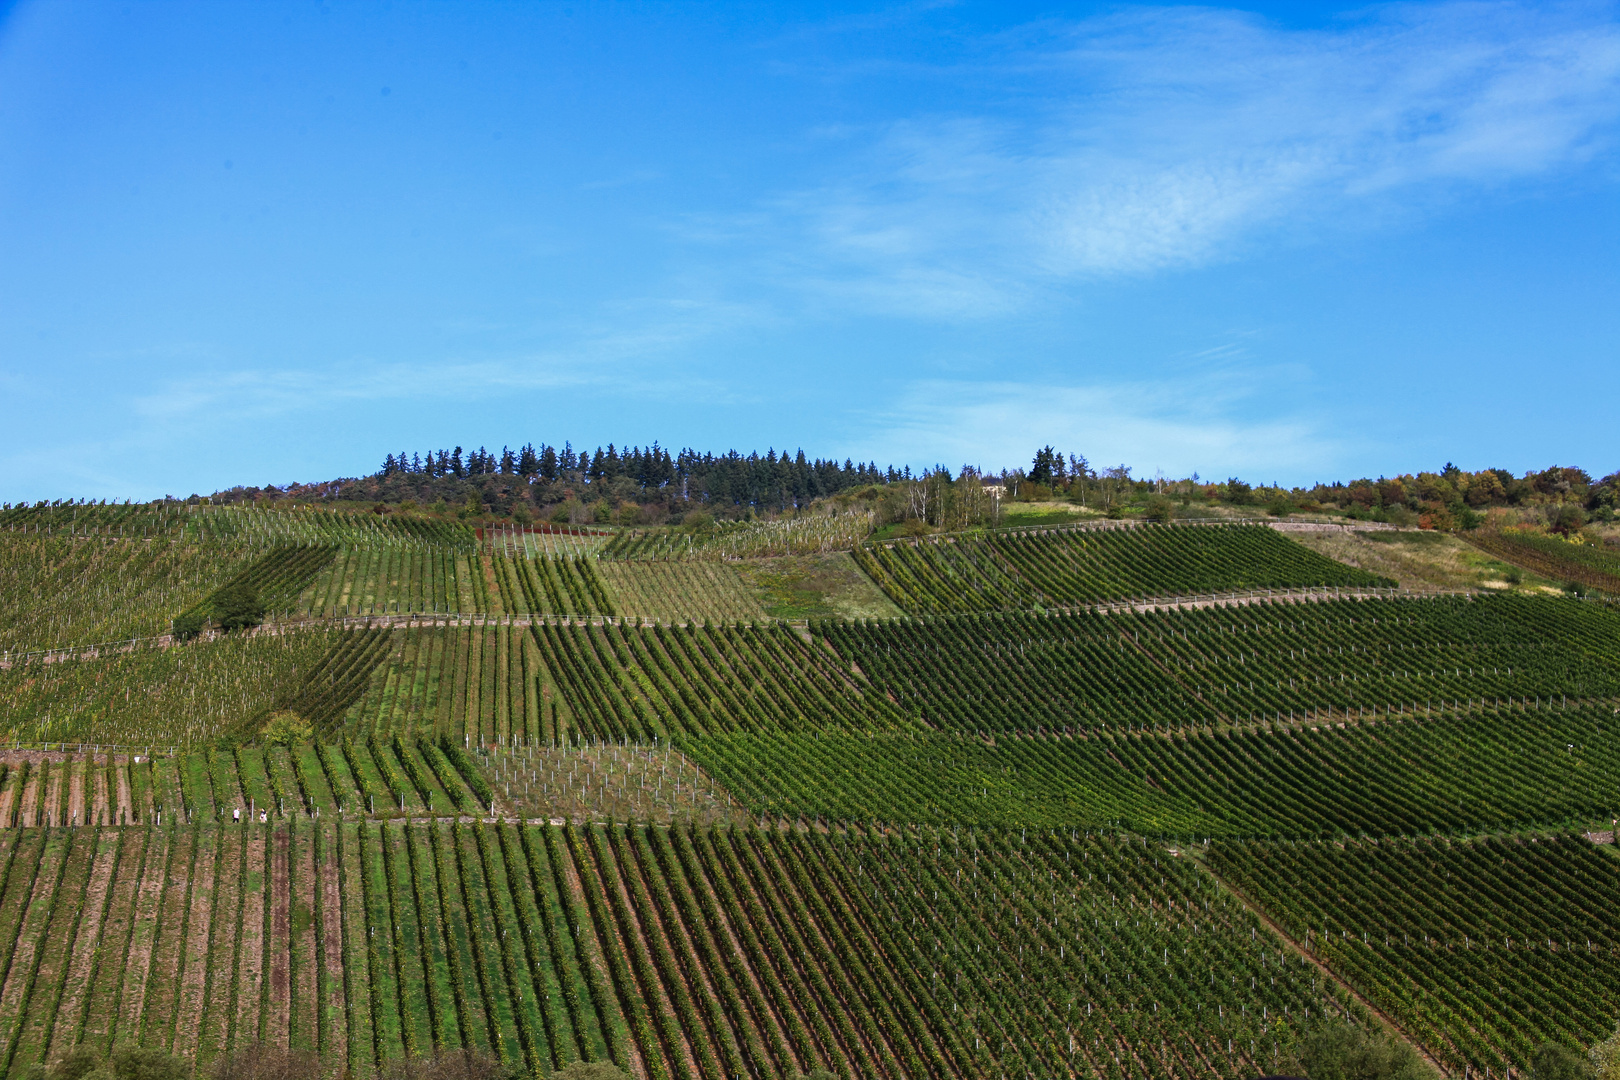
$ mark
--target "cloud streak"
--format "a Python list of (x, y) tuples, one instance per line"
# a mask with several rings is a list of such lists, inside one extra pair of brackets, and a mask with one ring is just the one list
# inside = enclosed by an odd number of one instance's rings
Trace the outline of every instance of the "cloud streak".
[(912, 116), (861, 131), (820, 133), (840, 164), (823, 183), (776, 197), (750, 218), (747, 235), (764, 239), (774, 276), (806, 296), (842, 305), (928, 317), (978, 318), (1009, 314), (1047, 291), (1079, 281), (1148, 275), (1231, 260), (1265, 245), (1441, 208), (1456, 196), (1559, 175), (1608, 151), (1620, 106), (1620, 25), (1608, 6), (1528, 7), (1512, 4), (1455, 3), (1375, 8), (1324, 30), (1283, 29), (1246, 13), (1192, 8), (1129, 10), (1095, 21), (1031, 28), (952, 76), (977, 83), (987, 99), (1015, 98), (1015, 105), (953, 115)]

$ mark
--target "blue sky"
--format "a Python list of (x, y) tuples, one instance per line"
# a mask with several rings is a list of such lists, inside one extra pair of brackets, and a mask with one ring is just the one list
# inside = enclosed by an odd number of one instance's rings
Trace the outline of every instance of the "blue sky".
[(97, 3), (22, 1), (0, 16), (0, 500), (70, 495), (138, 497), (371, 472), (388, 450), (534, 441), (783, 449), (913, 464), (1018, 465), (1041, 443), (1152, 473), (1293, 482), (1459, 466), (1620, 468), (1611, 410), (1620, 386), (1620, 11), (1614, 4), (1206, 7), (1081, 5)]

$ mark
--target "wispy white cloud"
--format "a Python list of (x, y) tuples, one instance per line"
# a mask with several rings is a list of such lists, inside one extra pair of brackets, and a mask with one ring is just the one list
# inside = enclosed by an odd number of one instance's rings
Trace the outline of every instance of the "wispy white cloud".
[(760, 310), (743, 303), (690, 296), (615, 301), (549, 328), (552, 346), (493, 359), (398, 363), (361, 359), (316, 366), (247, 366), (221, 361), (215, 347), (190, 343), (171, 350), (143, 349), (148, 356), (183, 360), (184, 371), (133, 397), (132, 413), (145, 424), (161, 428), (207, 416), (247, 421), (343, 408), (362, 403), (445, 402), (467, 404), (532, 392), (610, 393), (623, 398), (650, 397), (723, 403), (736, 396), (737, 388), (676, 370), (667, 360), (673, 354), (767, 318)]
[(1001, 316), (1075, 280), (1148, 274), (1236, 258), (1257, 246), (1443, 207), (1452, 196), (1562, 174), (1609, 149), (1620, 108), (1620, 25), (1612, 5), (1530, 6), (1498, 2), (1374, 7), (1327, 29), (1284, 29), (1247, 13), (1200, 8), (1132, 9), (1092, 21), (1035, 27), (958, 74), (993, 98), (1015, 102), (971, 114), (914, 116), (860, 131), (819, 132), (837, 166), (822, 183), (773, 198), (751, 215), (745, 232), (777, 280), (813, 300), (930, 317)]

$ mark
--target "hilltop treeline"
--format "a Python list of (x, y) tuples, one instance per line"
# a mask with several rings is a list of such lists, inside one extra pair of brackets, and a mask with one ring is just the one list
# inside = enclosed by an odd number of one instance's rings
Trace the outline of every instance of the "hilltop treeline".
[(1585, 469), (1560, 465), (1516, 475), (1506, 469), (1492, 468), (1469, 472), (1449, 463), (1439, 470), (1293, 487), (1249, 483), (1235, 476), (1216, 483), (1194, 476), (1177, 480), (1134, 478), (1126, 465), (1094, 469), (1082, 455), (1065, 455), (1048, 446), (1036, 452), (1029, 469), (1006, 470), (999, 479), (1009, 498), (1026, 501), (1062, 498), (1103, 509), (1123, 500), (1139, 501), (1159, 495), (1185, 504), (1197, 502), (1250, 506), (1283, 513), (1335, 510), (1351, 516), (1445, 529), (1474, 527), (1484, 512), (1497, 507), (1536, 510), (1557, 530), (1577, 527), (1589, 518), (1610, 521), (1620, 512), (1620, 471), (1595, 480)]
[(1613, 521), (1620, 512), (1620, 471), (1598, 478), (1578, 467), (1558, 466), (1518, 474), (1498, 467), (1469, 472), (1449, 463), (1439, 470), (1291, 487), (1251, 482), (1235, 476), (1216, 482), (1200, 476), (1139, 478), (1126, 464), (1095, 467), (1083, 455), (1062, 453), (1047, 445), (1035, 452), (1029, 466), (985, 473), (965, 465), (958, 475), (942, 466), (921, 470), (774, 451), (709, 453), (687, 448), (673, 453), (658, 444), (579, 451), (542, 442), (493, 452), (483, 447), (388, 453), (375, 473), (363, 477), (287, 485), (239, 486), (213, 493), (213, 503), (359, 502), (468, 517), (627, 525), (678, 522), (696, 510), (724, 519), (797, 510), (829, 496), (855, 497), (876, 510), (879, 524), (916, 520), (936, 528), (965, 528), (999, 519), (996, 507), (1008, 502), (1064, 501), (1112, 516), (1142, 514), (1166, 521), (1181, 508), (1221, 504), (1279, 514), (1320, 512), (1445, 530), (1474, 528), (1498, 508), (1530, 523), (1567, 534), (1591, 521)]
[(468, 477), (499, 475), (517, 476), (531, 482), (605, 484), (628, 481), (640, 491), (678, 489), (683, 499), (740, 504), (803, 501), (835, 493), (853, 486), (887, 482), (909, 477), (909, 470), (879, 469), (877, 464), (807, 458), (802, 449), (792, 458), (771, 448), (763, 457), (756, 452), (745, 456), (735, 450), (719, 455), (684, 448), (673, 456), (656, 442), (647, 448), (629, 447), (620, 452), (614, 445), (576, 453), (567, 442), (560, 451), (551, 445), (526, 445), (516, 452), (504, 447), (498, 456), (481, 447), (463, 457), (462, 448), (387, 456), (377, 476)]
[(808, 457), (804, 452), (701, 452), (688, 448), (673, 453), (657, 444), (575, 451), (568, 441), (560, 448), (544, 443), (499, 451), (451, 449), (386, 454), (380, 470), (370, 476), (317, 484), (235, 488), (214, 494), (215, 501), (229, 503), (284, 499), (346, 500), (400, 504), (480, 515), (565, 521), (630, 524), (667, 521), (700, 509), (725, 518), (804, 507), (814, 500), (850, 490), (910, 480), (909, 468)]

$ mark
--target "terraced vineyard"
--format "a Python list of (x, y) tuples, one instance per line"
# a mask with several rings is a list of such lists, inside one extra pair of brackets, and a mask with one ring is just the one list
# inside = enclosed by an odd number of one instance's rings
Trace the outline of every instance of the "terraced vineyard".
[(479, 530), (490, 552), (508, 557), (566, 559), (595, 554), (614, 541), (617, 535), (609, 530), (566, 525), (508, 526)]
[(632, 530), (621, 533), (601, 551), (604, 558), (623, 560), (737, 559), (809, 554), (848, 550), (870, 534), (876, 523), (873, 511), (853, 509), (841, 511), (808, 513), (773, 521), (735, 521), (716, 523), (700, 531)]
[(1570, 582), (1598, 590), (1611, 596), (1620, 596), (1620, 552), (1588, 544), (1573, 544), (1555, 537), (1515, 530), (1494, 532), (1481, 530), (1467, 535), (1468, 542), (1499, 558), (1559, 582)]
[(999, 736), (993, 744), (966, 736), (910, 734), (736, 734), (677, 739), (677, 745), (755, 814), (796, 818), (962, 824), (1116, 827), (1164, 839), (1231, 836), (1315, 837), (1485, 831), (1543, 826), (1584, 827), (1607, 823), (1620, 802), (1610, 779), (1620, 767), (1620, 735), (1613, 730), (1613, 707), (1491, 710), (1482, 714), (1219, 733)]
[(0, 534), (0, 652), (16, 653), (95, 644), (166, 634), (174, 617), (195, 604), (229, 578), (253, 564), (256, 554), (246, 549), (184, 544), (166, 539), (148, 541), (13, 534)]
[(408, 515), (378, 515), (361, 508), (341, 508), (312, 505), (270, 508), (247, 505), (213, 505), (164, 501), (145, 504), (74, 503), (23, 505), (0, 511), (0, 530), (23, 536), (86, 537), (131, 539), (176, 538), (195, 543), (211, 541), (229, 546), (266, 548), (287, 545), (335, 544), (362, 546), (444, 546), (472, 552), (478, 540), (473, 530), (459, 523)]
[(604, 1060), (628, 1052), (616, 1003), (601, 984), (599, 945), (569, 881), (576, 872), (553, 831), (509, 826), (305, 821), (275, 824), (12, 830), (0, 836), (0, 929), (9, 960), (0, 979), (0, 1064), (10, 1074), (84, 1044), (103, 1052), (120, 1042), (170, 1050), (205, 1065), (227, 1048), (260, 1040), (317, 1051), (327, 1060), (356, 1070), (436, 1048), (471, 1047), (538, 1074), (575, 1060)]
[(1370, 600), (1225, 606), (1135, 614), (1034, 615), (1021, 613), (864, 623), (818, 622), (816, 631), (879, 690), (931, 729), (966, 731), (1085, 731), (1244, 726), (1263, 721), (1334, 721), (1473, 710), (1547, 698), (1606, 699), (1620, 695), (1620, 672), (1611, 649), (1620, 627), (1616, 613), (1586, 605), (1508, 597), (1454, 598), (1413, 601)]
[(678, 734), (761, 730), (878, 729), (895, 726), (902, 719), (892, 705), (847, 675), (831, 654), (818, 649), (777, 623), (761, 627), (661, 627), (634, 630), (621, 624), (603, 627), (543, 626), (534, 631), (561, 697), (579, 729), (592, 739), (646, 741)]
[(1192, 865), (1134, 841), (1067, 834), (914, 830), (886, 834), (635, 828), (589, 830), (572, 842), (597, 924), (612, 929), (612, 982), (651, 1077), (790, 1075), (823, 1062), (841, 1077), (1153, 1075), (1171, 1077), (1249, 1075), (1272, 1062), (1281, 1021), (1305, 1022), (1337, 1007), (1322, 978), (1259, 933), (1257, 921)]
[(300, 670), (309, 673), (336, 644), (341, 632), (315, 629), (283, 634), (238, 635), (178, 648), (142, 647), (86, 659), (46, 663), (38, 658), (0, 669), (0, 740), (38, 743), (66, 741), (142, 745), (184, 746), (210, 742), (226, 731), (246, 729), (255, 718), (261, 721), (287, 687), (298, 684)]
[(578, 741), (559, 745), (490, 746), (474, 752), (499, 803), (521, 818), (578, 821), (639, 821), (667, 825), (676, 822), (748, 824), (750, 816), (722, 787), (667, 742), (651, 745)]
[(55, 751), (0, 751), (0, 826), (159, 824), (163, 815), (191, 822), (240, 821), (258, 814), (275, 821), (304, 816), (426, 816), (485, 812), (496, 797), (473, 755), (449, 740), (372, 739), (334, 744), (252, 747), (168, 754), (166, 748), (102, 747), (80, 744), (55, 744), (69, 748)]
[[(829, 513), (703, 530), (472, 529), (432, 517), (291, 508), (61, 505), (0, 514), (0, 1079), (58, 1059), (71, 1047), (157, 1046), (187, 1056), (201, 1077), (222, 1053), (257, 1043), (310, 1049), (359, 1078), (440, 1049), (472, 1048), (539, 1078), (574, 1060), (618, 1062), (638, 1080), (785, 1080), (824, 1066), (843, 1080), (1048, 1080), (1240, 1077), (1289, 1068), (1297, 1041), (1334, 1017), (1374, 1027), (1373, 1005), (1457, 1077), (1524, 1069), (1540, 1039), (1593, 1043), (1620, 1004), (1607, 911), (1620, 863), (1589, 840), (1620, 812), (1620, 608), (1571, 598), (1508, 596), (1163, 602), (1180, 592), (1382, 584), (1258, 526), (982, 534), (854, 549), (862, 568), (913, 617), (785, 623), (763, 618), (760, 581), (787, 595), (817, 568), (734, 561), (760, 551), (855, 543), (872, 522)], [(235, 586), (254, 591), (271, 611), (267, 626), (175, 644), (158, 635)], [(878, 602), (870, 584), (838, 554), (839, 572)], [(1141, 611), (1103, 601), (1159, 596)]]
[(297, 613), (319, 618), (409, 613), (473, 613), (489, 611), (489, 586), (475, 556), (452, 547), (423, 546), (343, 547), (322, 572), (300, 594)]
[(496, 582), (503, 611), (512, 613), (584, 618), (600, 615), (612, 616), (617, 614), (616, 606), (596, 568), (596, 560), (582, 555), (566, 558), (518, 558), (500, 557), (492, 560), (486, 574)]
[(694, 620), (706, 623), (749, 621), (763, 618), (765, 614), (756, 596), (747, 588), (734, 566), (720, 562), (660, 561), (602, 561), (595, 568), (622, 615), (670, 623)]
[(1131, 598), (1303, 586), (1388, 587), (1396, 583), (1327, 559), (1264, 526), (1224, 525), (1021, 532), (856, 546), (855, 555), (861, 566), (903, 610), (916, 615), (1014, 610), (1033, 606), (1064, 607)]

